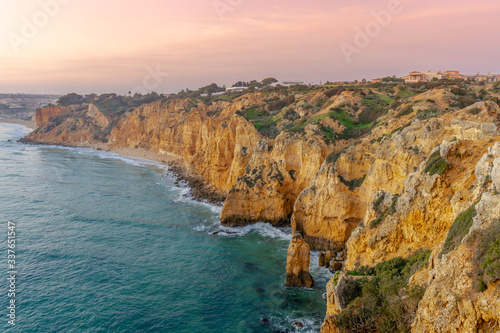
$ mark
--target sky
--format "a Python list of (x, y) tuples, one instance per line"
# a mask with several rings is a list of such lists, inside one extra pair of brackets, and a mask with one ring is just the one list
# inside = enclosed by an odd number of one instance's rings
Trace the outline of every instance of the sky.
[(229, 86), (238, 81), (260, 80), (273, 76), (280, 81), (293, 80), (316, 84), (332, 81), (371, 79), (390, 75), (403, 76), (411, 71), (458, 70), (463, 73), (500, 73), (500, 49), (498, 27), (500, 0), (467, 1), (455, 0), (224, 0), (0, 0), (0, 92), (64, 93), (75, 92), (82, 94), (112, 92), (119, 93), (156, 91), (162, 93), (177, 92), (185, 88), (194, 89), (213, 83)]

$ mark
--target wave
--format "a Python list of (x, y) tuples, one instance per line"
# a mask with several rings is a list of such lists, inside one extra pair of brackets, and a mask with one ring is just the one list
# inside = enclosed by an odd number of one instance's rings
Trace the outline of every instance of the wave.
[(28, 127), (25, 126), (20, 124), (7, 123), (1, 122), (0, 125), (0, 134), (5, 134), (17, 137), (21, 137), (26, 135), (32, 132), (33, 130)]
[[(282, 317), (278, 317), (270, 316), (271, 327), (281, 332), (282, 331), (286, 332), (315, 333), (319, 332), (322, 324), (322, 320), (318, 319), (314, 319), (310, 317), (295, 317), (287, 316), (284, 320)], [(296, 323), (302, 323), (303, 327), (299, 327), (294, 325)], [(286, 327), (291, 324), (292, 324), (292, 328)], [(275, 320), (282, 323), (275, 323), (274, 324)]]
[(284, 240), (289, 241), (291, 240), (291, 228), (281, 227), (275, 227), (268, 223), (260, 222), (242, 227), (225, 227), (220, 224), (220, 221), (215, 221), (212, 225), (208, 225), (204, 224), (196, 226), (194, 229), (197, 231), (204, 231), (212, 235), (226, 237), (245, 236), (252, 233), (256, 233), (265, 238), (271, 238)]
[(310, 258), (310, 273), (318, 283), (320, 281), (327, 282), (330, 280), (333, 275), (334, 274), (330, 272), (330, 270), (324, 267), (319, 266), (319, 259), (320, 251), (311, 251)]

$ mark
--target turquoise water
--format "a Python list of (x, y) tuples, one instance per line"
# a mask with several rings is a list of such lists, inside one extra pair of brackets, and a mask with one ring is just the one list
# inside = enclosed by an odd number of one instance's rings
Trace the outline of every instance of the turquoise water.
[[(82, 149), (23, 145), (15, 141), (27, 133), (27, 129), (18, 125), (0, 124), (0, 221), (3, 231), (0, 237), (3, 249), (1, 313), (3, 332), (298, 332), (318, 332), (326, 309), (322, 296), (330, 273), (315, 266), (318, 254), (313, 254), (311, 268), (318, 285), (314, 290), (292, 289), (284, 287), (287, 248), (291, 230), (277, 229), (264, 224), (234, 229), (221, 228), (218, 218), (220, 208), (193, 201), (186, 197), (187, 189), (177, 185), (167, 168), (146, 161), (124, 158), (113, 154)], [(17, 236), (16, 327), (7, 324), (7, 221), (16, 222)], [(291, 325), (298, 320), (306, 326), (300, 330)], [(261, 324), (261, 318), (269, 319), (269, 325)]]

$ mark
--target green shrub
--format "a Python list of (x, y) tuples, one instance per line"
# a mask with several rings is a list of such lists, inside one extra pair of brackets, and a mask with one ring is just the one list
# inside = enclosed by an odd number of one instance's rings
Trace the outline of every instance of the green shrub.
[(407, 115), (412, 113), (414, 110), (412, 105), (408, 105), (401, 111), (396, 115), (396, 118), (399, 118)]
[(339, 180), (345, 185), (349, 188), (350, 191), (352, 191), (356, 188), (360, 187), (366, 178), (366, 173), (364, 176), (358, 179), (348, 180), (344, 179), (341, 175), (338, 175)]
[(274, 101), (270, 103), (269, 103), (268, 107), (269, 111), (278, 111), (287, 106), (295, 102), (295, 99), (293, 95), (291, 95), (287, 97), (286, 98)]
[(345, 151), (345, 148), (338, 151), (332, 153), (328, 155), (326, 159), (327, 163), (332, 164), (336, 163), (336, 162)]
[(432, 109), (420, 110), (417, 113), (417, 118), (420, 120), (424, 120), (429, 118), (438, 116), (440, 113), (437, 109), (431, 108)]
[(477, 102), (477, 98), (462, 96), (458, 98), (456, 103), (454, 105), (460, 108), (465, 108)]
[(500, 279), (500, 219), (496, 219), (486, 230), (476, 230), (468, 239), (468, 243), (474, 250), (473, 262), (476, 267), (477, 276), (477, 280), (476, 284), (479, 291), (483, 291), (487, 289), (487, 285), (492, 283)]
[(356, 286), (349, 289), (350, 295), (354, 295), (361, 289), (360, 295), (349, 303), (346, 309), (334, 316), (336, 325), (341, 332), (409, 332), (412, 324), (411, 319), (416, 312), (417, 307), (424, 294), (424, 288), (420, 286), (409, 287), (408, 282), (410, 277), (416, 272), (425, 267), (428, 262), (431, 251), (421, 251), (405, 259), (399, 257), (380, 263), (374, 267), (363, 267), (358, 270), (367, 275), (375, 275), (370, 279), (366, 278), (355, 281)]
[(336, 132), (331, 128), (327, 126), (324, 126), (320, 124), (320, 130), (326, 142), (333, 142), (339, 138), (339, 133)]
[(467, 91), (464, 89), (457, 87), (451, 87), (449, 91), (455, 95), (460, 96), (465, 96), (467, 95)]
[(337, 95), (341, 94), (345, 89), (346, 88), (340, 87), (336, 87), (338, 88), (333, 88), (326, 91), (323, 93), (329, 98), (330, 98)]
[(470, 114), (475, 115), (479, 114), (481, 111), (482, 110), (476, 107), (475, 107), (473, 108), (472, 108), (469, 110), (468, 111)]
[(473, 223), (473, 219), (476, 215), (476, 211), (474, 206), (471, 206), (470, 208), (460, 214), (455, 220), (449, 230), (442, 250), (439, 255), (440, 259), (443, 255), (452, 251), (460, 245), (463, 239), (468, 232)]
[(429, 174), (432, 175), (436, 174), (441, 175), (445, 172), (449, 165), (447, 161), (441, 157), (439, 149), (430, 156), (426, 164), (426, 166), (424, 172)]
[(400, 196), (399, 194), (395, 195), (394, 196), (391, 205), (384, 210), (379, 210), (380, 203), (382, 202), (385, 196), (381, 197), (375, 202), (376, 206), (374, 207), (376, 212), (377, 218), (369, 223), (369, 227), (372, 229), (376, 227), (389, 216), (394, 214), (396, 212), (396, 208), (397, 202)]

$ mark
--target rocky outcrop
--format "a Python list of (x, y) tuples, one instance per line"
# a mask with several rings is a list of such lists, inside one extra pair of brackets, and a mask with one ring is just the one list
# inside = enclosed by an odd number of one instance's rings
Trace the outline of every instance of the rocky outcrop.
[[(305, 239), (313, 249), (337, 251), (345, 246), (353, 231), (362, 221), (366, 228), (375, 214), (368, 209), (373, 205), (372, 198), (381, 191), (395, 195), (401, 195), (406, 185), (411, 187), (409, 176), (416, 172), (436, 146), (444, 141), (469, 140), (492, 140), (500, 134), (497, 125), (500, 109), (497, 104), (488, 101), (474, 104), (471, 108), (482, 110), (478, 115), (472, 115), (468, 108), (424, 121), (416, 120), (401, 130), (391, 135), (376, 132), (356, 145), (330, 156), (325, 161), (312, 181), (311, 186), (302, 191), (295, 204), (292, 220), (292, 227), (303, 234)], [(365, 253), (369, 237), (360, 242), (360, 236), (352, 238), (359, 250), (352, 248), (348, 255), (356, 257), (358, 253)], [(390, 250), (390, 243), (384, 240), (387, 245), (380, 253), (394, 253), (395, 249)], [(415, 215), (415, 224), (423, 224), (417, 220), (418, 211), (406, 212)], [(470, 151), (479, 149), (480, 144), (472, 145)], [(443, 224), (441, 235), (447, 230), (447, 226)], [(383, 135), (378, 139), (373, 139), (373, 135)], [(399, 243), (400, 239), (396, 238), (391, 244)], [(351, 258), (349, 262), (353, 263), (357, 260)], [(369, 264), (361, 260), (358, 264)], [(439, 183), (441, 187), (449, 185)], [(476, 158), (482, 156), (480, 151)], [(416, 249), (410, 249), (408, 253)]]
[(275, 225), (289, 224), (294, 204), (299, 194), (310, 182), (326, 157), (327, 151), (327, 145), (312, 134), (299, 138), (288, 133), (281, 133), (272, 144), (264, 140), (258, 143), (242, 177), (238, 178), (235, 185), (230, 192), (225, 202), (221, 215), (221, 221), (223, 225), (232, 226), (240, 226), (261, 221), (267, 221)]
[[(142, 148), (159, 154), (174, 155), (182, 159), (191, 170), (202, 177), (217, 190), (227, 194), (234, 185), (237, 178), (243, 176), (245, 168), (253, 153), (254, 148), (261, 138), (255, 128), (244, 119), (234, 114), (238, 107), (242, 107), (247, 102), (243, 100), (234, 105), (227, 103), (219, 103), (210, 107), (200, 104), (196, 107), (192, 106), (191, 112), (186, 113), (185, 109), (190, 107), (186, 101), (175, 100), (168, 103), (155, 102), (140, 107), (119, 122), (110, 135), (108, 144), (118, 147)], [(213, 112), (218, 117), (210, 116)]]
[(482, 241), (477, 232), (488, 230), (493, 227), (497, 234), (500, 230), (500, 197), (492, 193), (484, 193), (480, 202), (475, 207), (477, 214), (468, 234), (463, 240), (461, 245), (454, 251), (439, 258), (439, 254), (442, 249), (442, 245), (434, 250), (431, 262), (431, 268), (428, 287), (422, 300), (419, 304), (417, 315), (412, 327), (412, 332), (496, 332), (500, 331), (500, 296), (499, 281), (494, 282), (489, 285), (478, 285), (477, 275), (478, 271), (478, 264), (474, 259), (474, 254), (477, 243)]
[(443, 157), (449, 164), (448, 168), (441, 176), (437, 174), (431, 175), (426, 171), (429, 160), (422, 163), (416, 172), (410, 174), (404, 183), (404, 189), (400, 195), (396, 196), (390, 193), (381, 192), (373, 199), (367, 212), (363, 225), (355, 230), (347, 243), (348, 257), (346, 261), (346, 268), (351, 270), (364, 265), (372, 265), (399, 256), (405, 257), (419, 250), (432, 249), (438, 245), (445, 237), (451, 224), (457, 215), (468, 207), (476, 200), (481, 188), (485, 190), (484, 183), (476, 182), (474, 168), (491, 143), (490, 140), (475, 141), (465, 140), (451, 143), (447, 142), (436, 148), (435, 152), (443, 151)]
[(35, 114), (35, 118), (37, 127), (42, 127), (49, 124), (51, 118), (54, 117), (66, 114), (72, 111), (73, 111), (72, 108), (64, 106), (49, 106), (42, 109), (37, 109)]
[(300, 233), (296, 232), (294, 234), (288, 249), (286, 271), (286, 286), (293, 287), (302, 287), (311, 288), (316, 284), (309, 272), (310, 256), (310, 246), (305, 242)]

